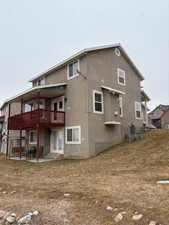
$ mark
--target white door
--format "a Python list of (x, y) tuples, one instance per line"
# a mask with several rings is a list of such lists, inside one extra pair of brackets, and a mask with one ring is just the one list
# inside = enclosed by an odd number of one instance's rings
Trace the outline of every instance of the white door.
[(64, 96), (60, 97), (59, 97), (52, 101), (52, 110), (57, 111), (64, 111)]
[(59, 121), (60, 119), (62, 122), (63, 117), (62, 119), (62, 114), (58, 114), (57, 111), (61, 111), (64, 112), (64, 96), (60, 97), (59, 97), (52, 101), (52, 106), (51, 104), (52, 108), (52, 111), (54, 111), (52, 114), (52, 121), (55, 122)]
[(64, 131), (62, 129), (58, 129), (56, 130), (52, 130), (51, 135), (51, 153), (56, 153), (63, 154), (64, 152)]

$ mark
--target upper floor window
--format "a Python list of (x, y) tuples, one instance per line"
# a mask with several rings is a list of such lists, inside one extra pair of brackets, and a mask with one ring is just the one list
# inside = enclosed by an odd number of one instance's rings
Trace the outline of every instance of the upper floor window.
[(99, 91), (94, 90), (93, 93), (93, 109), (94, 113), (103, 113), (104, 112), (103, 105), (103, 93)]
[(135, 102), (135, 115), (136, 119), (142, 119), (142, 115), (141, 104), (140, 102)]
[(125, 71), (121, 69), (118, 68), (117, 70), (118, 80), (118, 84), (123, 85), (125, 85), (126, 84)]
[(38, 79), (35, 84), (35, 86), (40, 86), (45, 85), (45, 81), (42, 77), (42, 79)]
[(119, 113), (120, 117), (123, 117), (123, 100), (122, 96), (119, 96)]
[(69, 64), (68, 63), (67, 70), (67, 74), (68, 80), (73, 78), (79, 75), (78, 71), (80, 70), (79, 65), (79, 60), (73, 62)]

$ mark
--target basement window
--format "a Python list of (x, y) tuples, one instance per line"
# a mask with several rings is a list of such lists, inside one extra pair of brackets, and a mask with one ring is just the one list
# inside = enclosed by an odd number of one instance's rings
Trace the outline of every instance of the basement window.
[(72, 127), (67, 127), (66, 130), (66, 144), (81, 144), (81, 127), (79, 126), (74, 126)]
[(37, 132), (35, 131), (30, 131), (29, 134), (29, 143), (32, 144), (37, 144)]

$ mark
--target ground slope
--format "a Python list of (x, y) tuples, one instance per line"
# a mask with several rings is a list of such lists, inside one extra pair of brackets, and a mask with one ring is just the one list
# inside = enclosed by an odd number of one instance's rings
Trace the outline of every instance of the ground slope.
[[(120, 224), (124, 225), (128, 224), (131, 225), (138, 224), (147, 225), (150, 220), (155, 220), (164, 225), (169, 225), (169, 185), (157, 185), (156, 181), (160, 179), (169, 179), (169, 131), (165, 130), (155, 131), (146, 134), (144, 139), (130, 144), (126, 143), (116, 146), (108, 150), (96, 157), (86, 160), (73, 160), (55, 161), (46, 163), (36, 164), (20, 161), (6, 161), (2, 156), (0, 159), (0, 208), (21, 214), (26, 211), (37, 209), (41, 212), (42, 221), (37, 224), (51, 224), (92, 225), (107, 225), (114, 224), (114, 218), (119, 212), (126, 211), (126, 214)], [(130, 220), (135, 211), (144, 214), (143, 219), (136, 223)], [(109, 205), (113, 207), (113, 211), (108, 211), (104, 209)], [(70, 196), (64, 196), (64, 193), (70, 193)]]

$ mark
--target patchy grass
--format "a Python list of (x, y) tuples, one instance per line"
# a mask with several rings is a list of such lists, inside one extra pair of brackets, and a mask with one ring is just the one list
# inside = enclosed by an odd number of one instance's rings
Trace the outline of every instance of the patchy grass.
[[(86, 160), (69, 160), (55, 161), (38, 164), (20, 161), (6, 160), (0, 155), (0, 209), (10, 210), (18, 213), (19, 215), (30, 210), (37, 209), (42, 213), (43, 219), (43, 224), (55, 225), (58, 224), (64, 224), (64, 220), (68, 219), (72, 225), (80, 224), (93, 225), (107, 225), (114, 224), (113, 219), (119, 212), (124, 211), (128, 212), (120, 224), (125, 225), (127, 224), (132, 225), (136, 224), (130, 219), (136, 210), (145, 216), (139, 223), (143, 225), (147, 225), (150, 220), (155, 220), (165, 225), (169, 225), (169, 185), (164, 185), (156, 184), (156, 180), (169, 179), (169, 131), (165, 130), (160, 131), (154, 131), (145, 135), (145, 139), (129, 144), (125, 143), (114, 147), (108, 150), (96, 157)], [(117, 209), (117, 211), (109, 212), (105, 210), (107, 204)], [(70, 197), (64, 197), (64, 193), (70, 193)], [(2, 194), (5, 190), (6, 194)]]

